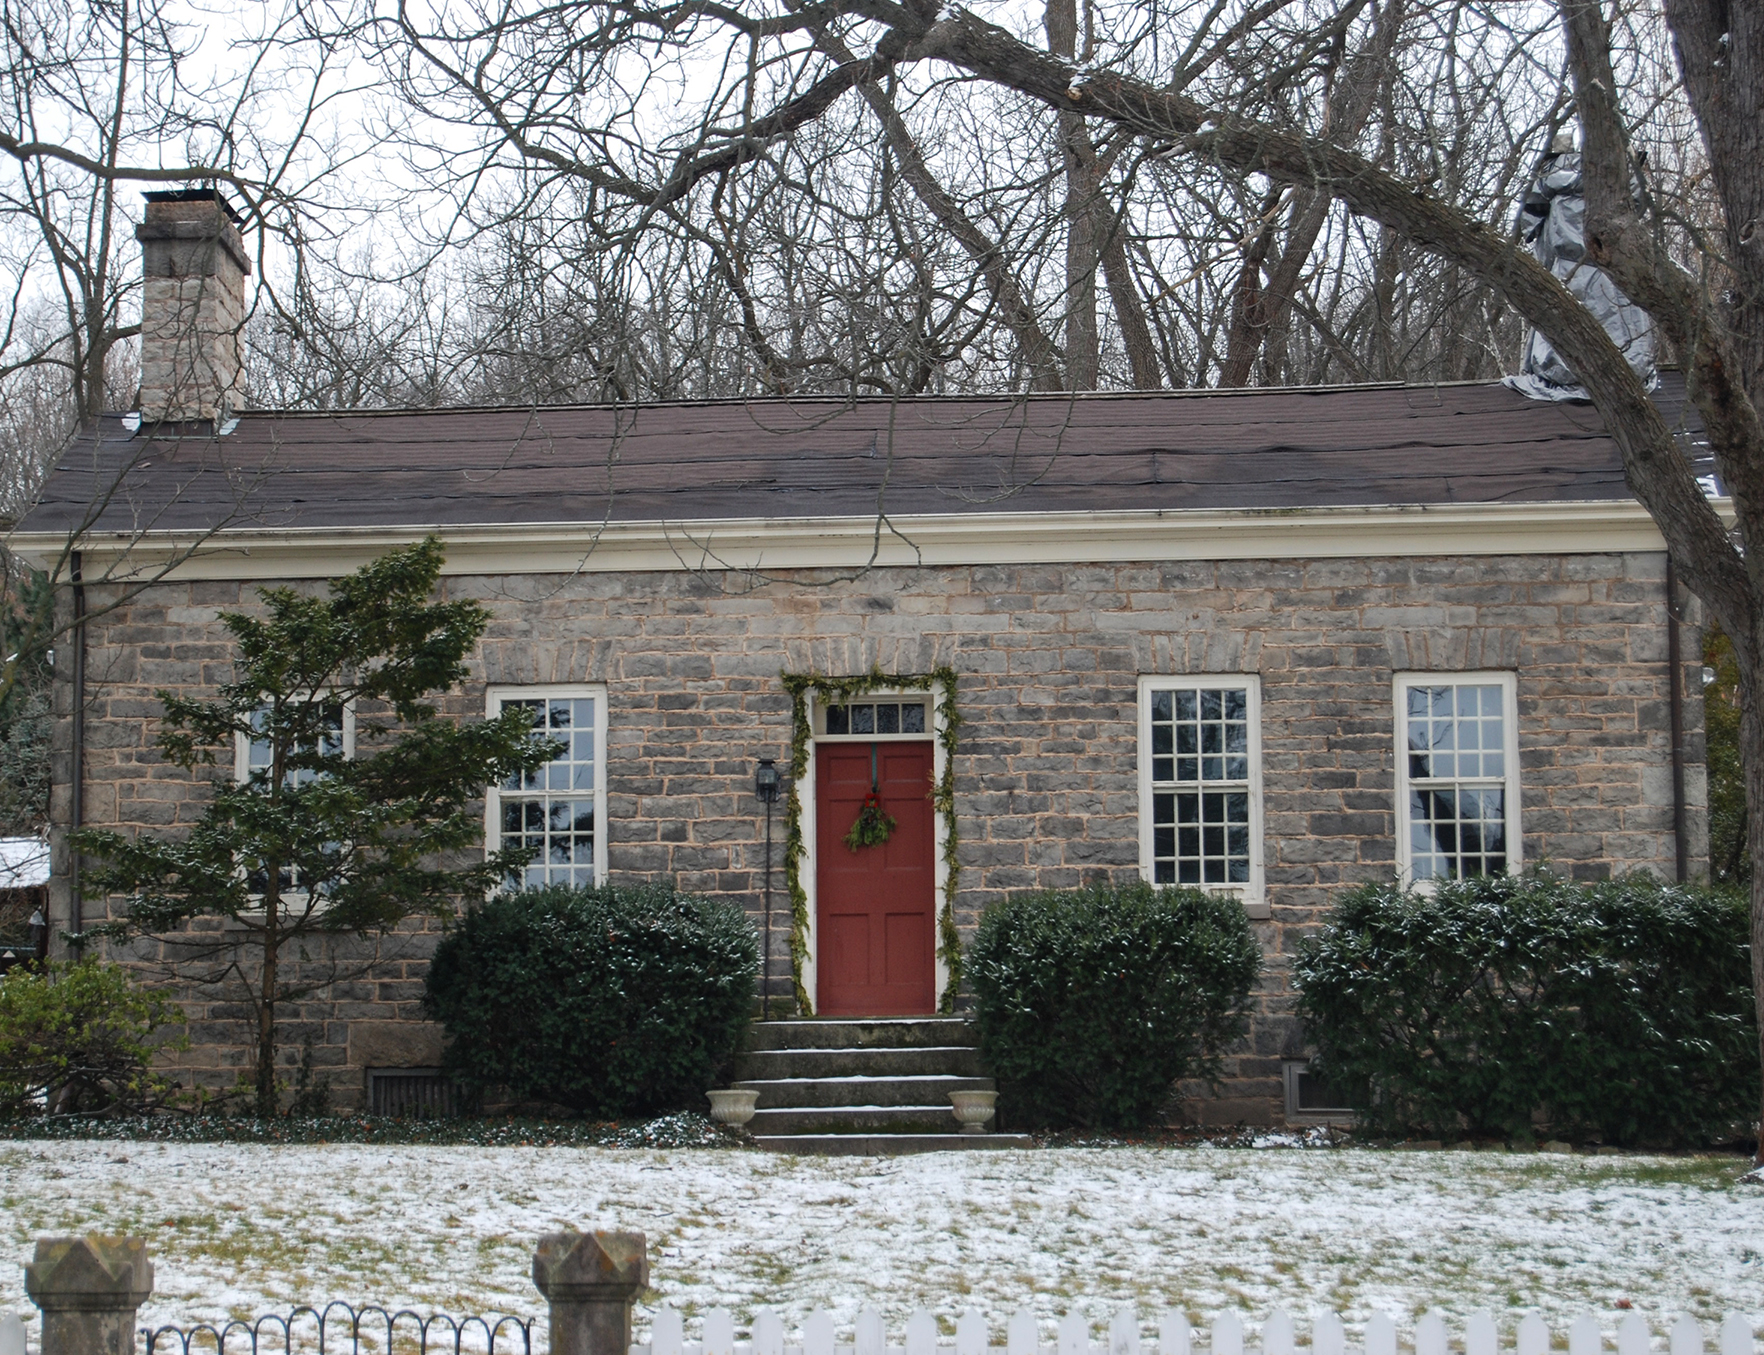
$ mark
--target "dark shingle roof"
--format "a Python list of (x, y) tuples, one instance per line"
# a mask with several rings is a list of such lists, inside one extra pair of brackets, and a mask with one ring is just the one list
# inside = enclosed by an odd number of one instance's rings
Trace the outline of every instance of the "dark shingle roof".
[[(323, 413), (250, 412), (223, 437), (150, 438), (110, 415), (70, 444), (23, 530), (68, 531), (115, 485), (91, 526), (98, 530), (203, 530), (225, 521), (241, 527), (312, 528), (815, 517), (845, 515), (1166, 509), (1273, 509), (1376, 504), (1429, 505), (1627, 499), (1618, 452), (1593, 408), (1533, 402), (1495, 383), (1022, 398), (811, 399), (589, 407)], [(1670, 420), (1683, 404), (1683, 381), (1669, 372), (1659, 397)]]

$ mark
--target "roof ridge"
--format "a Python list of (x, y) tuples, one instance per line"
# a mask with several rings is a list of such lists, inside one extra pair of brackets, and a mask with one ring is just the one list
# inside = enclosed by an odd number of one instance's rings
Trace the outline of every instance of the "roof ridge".
[[(1500, 386), (1499, 380), (1463, 380), (1420, 382), (1394, 381), (1227, 388), (1192, 387), (1168, 390), (1148, 390), (884, 396), (850, 396), (811, 394), (784, 396), (715, 397), (599, 402), (409, 406), (339, 409), (262, 408), (237, 411), (237, 417), (247, 420), (268, 417), (302, 419), (400, 417), (478, 413), (495, 414), (688, 408), (827, 406), (846, 408), (915, 404), (926, 405), (1139, 402), (1179, 399), (1245, 398), (1407, 389), (1420, 391), (1448, 388)], [(103, 418), (122, 418), (128, 411), (105, 412)]]

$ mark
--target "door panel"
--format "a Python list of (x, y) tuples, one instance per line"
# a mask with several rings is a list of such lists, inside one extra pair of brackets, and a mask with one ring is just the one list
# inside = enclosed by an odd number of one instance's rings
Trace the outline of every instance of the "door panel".
[[(930, 741), (818, 744), (816, 752), (817, 1008), (822, 1015), (919, 1015), (935, 1011), (934, 809), (931, 798), (934, 753)], [(884, 809), (896, 822), (887, 842), (853, 851), (843, 842), (872, 787), (872, 773)]]

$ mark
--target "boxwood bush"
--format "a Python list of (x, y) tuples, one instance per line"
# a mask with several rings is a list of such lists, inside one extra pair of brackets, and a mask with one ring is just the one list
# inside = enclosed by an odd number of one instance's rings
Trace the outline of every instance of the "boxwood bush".
[(1134, 1129), (1154, 1121), (1180, 1079), (1218, 1076), (1221, 1051), (1246, 1030), (1248, 994), (1258, 972), (1261, 951), (1239, 902), (1193, 889), (1156, 889), (1144, 883), (1121, 887), (1048, 892), (1014, 898), (986, 909), (965, 962), (975, 1000), (977, 1033), (983, 1058), (1000, 1082), (1002, 1105), (1014, 1124)]
[(675, 892), (670, 886), (642, 885), (587, 888), (554, 886), (507, 894), (470, 910), (440, 943), (429, 969), (425, 998), (427, 1012), (447, 1028), (447, 1067), (467, 1088), (481, 1094), (503, 1092), (519, 1101), (555, 1104), (592, 1117), (619, 1118), (681, 1108), (702, 1109), (702, 1096), (736, 1047), (752, 1013), (758, 952), (754, 928), (738, 905)]
[(1726, 892), (1663, 885), (1644, 875), (1589, 886), (1534, 873), (1442, 883), (1430, 897), (1388, 883), (1347, 893), (1320, 934), (1302, 943), (1293, 970), (1308, 1037), (1320, 1053), (1319, 1071), (1357, 1100), (1363, 1123), (1374, 1130), (1439, 1137), (1525, 1137), (1537, 1130), (1621, 1145), (1707, 1144), (1756, 1112), (1759, 1076), (1745, 900)]

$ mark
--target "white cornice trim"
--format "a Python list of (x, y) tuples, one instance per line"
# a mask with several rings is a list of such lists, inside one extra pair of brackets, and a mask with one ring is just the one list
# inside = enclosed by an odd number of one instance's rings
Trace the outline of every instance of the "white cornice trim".
[[(447, 575), (706, 570), (769, 571), (927, 565), (1055, 564), (1402, 556), (1581, 554), (1663, 550), (1664, 540), (1641, 504), (1625, 501), (1310, 508), (1286, 510), (1146, 510), (1099, 512), (938, 514), (895, 517), (880, 525), (874, 517), (703, 520), (687, 523), (653, 522), (295, 529), (239, 528), (202, 539), (191, 533), (89, 534), (80, 542), (87, 578), (149, 575), (164, 570), (174, 579), (276, 579), (332, 577), (433, 532), (447, 544)], [(68, 546), (66, 536), (20, 532), (9, 543), (25, 559), (51, 560)], [(1729, 501), (1718, 500), (1716, 509), (1731, 519)]]

